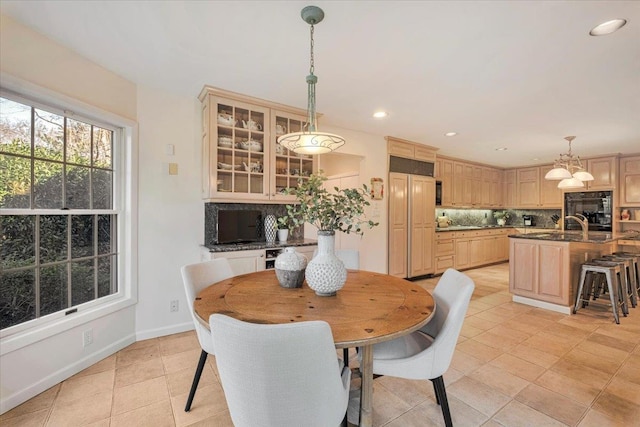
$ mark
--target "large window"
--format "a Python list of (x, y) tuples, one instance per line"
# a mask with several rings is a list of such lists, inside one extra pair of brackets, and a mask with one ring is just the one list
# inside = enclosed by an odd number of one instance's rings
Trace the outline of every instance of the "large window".
[(117, 234), (118, 214), (114, 181), (114, 153), (119, 133), (118, 128), (19, 98), (3, 95), (0, 99), (0, 329), (12, 328), (54, 313), (69, 314), (76, 312), (76, 306), (117, 293)]

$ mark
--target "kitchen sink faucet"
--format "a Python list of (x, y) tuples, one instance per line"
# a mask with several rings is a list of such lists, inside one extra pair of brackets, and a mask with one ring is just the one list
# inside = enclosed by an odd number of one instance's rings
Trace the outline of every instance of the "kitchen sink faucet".
[[(569, 215), (564, 218), (567, 219), (572, 219), (578, 222), (581, 226), (582, 230), (583, 240), (587, 240), (588, 238), (588, 220), (584, 215), (577, 213), (573, 216)], [(578, 218), (579, 215), (582, 218)]]

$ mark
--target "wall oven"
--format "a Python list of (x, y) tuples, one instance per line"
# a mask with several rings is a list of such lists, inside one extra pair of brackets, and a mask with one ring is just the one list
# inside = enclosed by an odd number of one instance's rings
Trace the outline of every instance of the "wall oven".
[[(565, 193), (564, 200), (564, 212), (565, 216), (569, 215), (582, 214), (587, 218), (588, 222), (589, 230), (610, 232), (612, 229), (612, 208), (613, 204), (612, 195), (612, 191), (587, 191), (585, 192), (575, 192)], [(580, 224), (575, 221), (564, 219), (565, 230), (581, 230)]]

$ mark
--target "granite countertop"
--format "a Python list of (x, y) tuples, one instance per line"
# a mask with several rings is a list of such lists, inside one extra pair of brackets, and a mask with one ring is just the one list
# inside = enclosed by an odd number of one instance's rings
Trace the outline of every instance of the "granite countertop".
[(609, 243), (621, 239), (638, 238), (638, 234), (632, 234), (599, 232), (593, 231), (588, 233), (587, 239), (583, 238), (582, 232), (578, 231), (572, 232), (547, 232), (540, 233), (518, 234), (509, 235), (510, 238), (516, 238), (542, 240), (564, 242), (575, 242), (598, 243), (598, 244)]
[(506, 225), (504, 226), (494, 225), (472, 226), (458, 225), (452, 225), (448, 227), (436, 227), (436, 232), (458, 231), (473, 230), (491, 229), (496, 228), (514, 228), (514, 226)]
[(276, 249), (288, 247), (307, 246), (312, 246), (317, 245), (317, 241), (310, 239), (304, 239), (300, 240), (289, 240), (285, 243), (268, 243), (264, 241), (259, 242), (241, 243), (210, 245), (203, 245), (212, 252), (229, 252), (247, 250), (272, 249)]

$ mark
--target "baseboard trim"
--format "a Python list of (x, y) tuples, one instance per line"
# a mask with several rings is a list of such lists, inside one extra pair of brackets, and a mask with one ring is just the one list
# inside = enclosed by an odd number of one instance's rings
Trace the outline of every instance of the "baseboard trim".
[(524, 297), (515, 295), (513, 295), (512, 300), (517, 303), (519, 303), (560, 313), (569, 315), (572, 314), (572, 307), (568, 306), (564, 306), (556, 304), (546, 302)]
[(8, 411), (32, 398), (94, 364), (128, 346), (136, 341), (134, 333), (127, 336), (81, 359), (76, 362), (61, 369), (33, 384), (7, 397), (0, 402), (0, 415)]
[(180, 324), (168, 326), (160, 328), (150, 329), (142, 331), (137, 331), (135, 335), (136, 341), (140, 341), (159, 337), (184, 332), (195, 329), (193, 322), (186, 322)]

